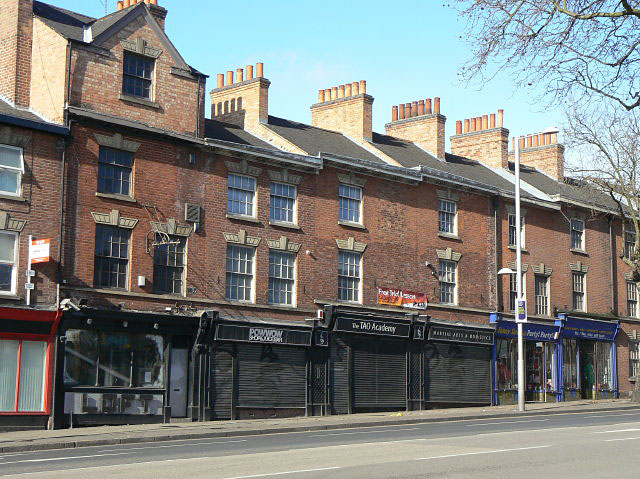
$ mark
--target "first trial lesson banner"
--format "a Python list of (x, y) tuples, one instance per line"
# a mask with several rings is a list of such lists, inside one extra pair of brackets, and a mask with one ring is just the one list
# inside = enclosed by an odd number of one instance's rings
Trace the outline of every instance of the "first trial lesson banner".
[(378, 287), (378, 304), (404, 307), (412, 309), (419, 309), (426, 310), (428, 302), (426, 294), (389, 288)]

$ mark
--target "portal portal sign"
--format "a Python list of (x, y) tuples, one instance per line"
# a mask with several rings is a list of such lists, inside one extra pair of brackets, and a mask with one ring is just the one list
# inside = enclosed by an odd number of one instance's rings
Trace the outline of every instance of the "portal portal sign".
[(364, 319), (344, 317), (338, 317), (335, 328), (336, 331), (351, 332), (356, 333), (376, 335), (400, 337), (408, 338), (410, 333), (410, 324), (391, 320), (382, 320)]

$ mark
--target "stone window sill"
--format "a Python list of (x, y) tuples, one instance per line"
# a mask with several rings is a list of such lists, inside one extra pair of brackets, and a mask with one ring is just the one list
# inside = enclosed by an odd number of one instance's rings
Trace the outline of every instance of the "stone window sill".
[(23, 298), (21, 296), (13, 294), (8, 294), (0, 293), (0, 300), (19, 301), (21, 301)]
[[(516, 246), (514, 245), (508, 245), (508, 249), (513, 250), (511, 251), (516, 251)], [(530, 252), (525, 248), (521, 248), (521, 252), (524, 253), (528, 254)]]
[(570, 250), (572, 253), (581, 254), (579, 255), (589, 256), (589, 254), (584, 250), (572, 248), (570, 248)]
[(340, 220), (338, 222), (339, 226), (340, 225), (353, 228), (362, 229), (366, 229), (366, 227), (362, 224), (348, 221)]
[(126, 95), (121, 93), (119, 97), (120, 100), (125, 102), (134, 103), (145, 106), (157, 109), (161, 108), (159, 104), (153, 101), (147, 99)]
[(442, 232), (438, 231), (437, 236), (442, 238), (454, 240), (459, 241), (461, 241), (461, 239), (458, 235), (450, 233)]
[(237, 220), (249, 222), (254, 223), (260, 223), (260, 221), (256, 218), (251, 216), (234, 214), (230, 213), (227, 213), (226, 216), (227, 219)]
[(301, 229), (297, 224), (285, 222), (270, 220), (269, 223), (270, 225), (278, 227), (291, 229), (295, 230), (299, 230)]
[(3, 200), (7, 200), (19, 202), (26, 202), (26, 199), (21, 195), (13, 195), (0, 193), (0, 199)]
[(136, 200), (136, 199), (130, 196), (118, 194), (114, 194), (97, 192), (96, 191), (95, 196), (100, 198), (117, 200), (122, 201), (134, 203), (138, 202)]

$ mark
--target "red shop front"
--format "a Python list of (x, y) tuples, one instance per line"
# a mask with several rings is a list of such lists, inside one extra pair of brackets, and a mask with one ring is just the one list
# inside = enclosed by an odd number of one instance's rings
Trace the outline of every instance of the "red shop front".
[(61, 311), (42, 310), (31, 308), (18, 308), (0, 307), (0, 431), (24, 429), (42, 429), (47, 427), (51, 409), (54, 361), (55, 333), (61, 317)]

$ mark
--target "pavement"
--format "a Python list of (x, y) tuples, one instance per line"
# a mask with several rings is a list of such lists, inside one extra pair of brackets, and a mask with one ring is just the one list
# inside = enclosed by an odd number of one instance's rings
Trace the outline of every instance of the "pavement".
[(374, 413), (313, 417), (302, 417), (278, 419), (219, 421), (194, 423), (190, 422), (138, 425), (87, 427), (70, 429), (17, 431), (0, 433), (0, 453), (23, 452), (153, 442), (260, 435), (293, 432), (318, 431), (362, 427), (386, 426), (481, 419), (592, 412), (640, 409), (640, 404), (624, 399), (565, 402), (561, 403), (532, 403), (526, 405), (526, 412), (517, 412), (517, 406), (503, 406), (437, 409), (396, 413)]

